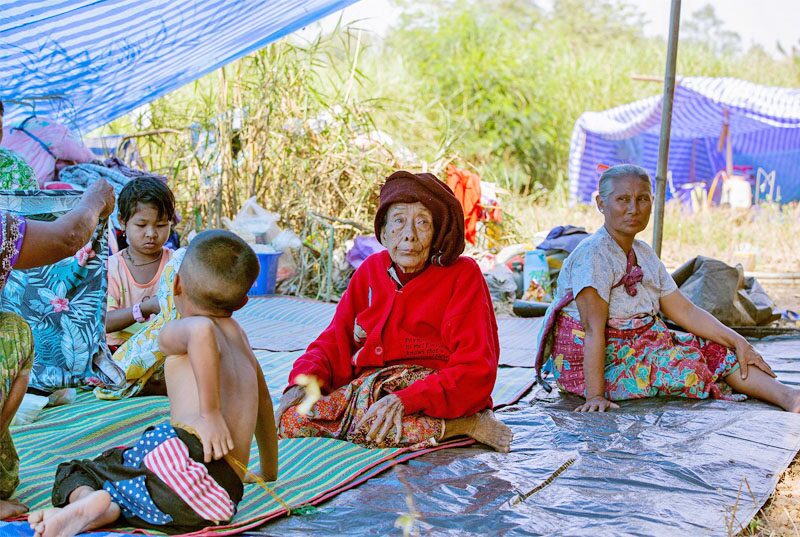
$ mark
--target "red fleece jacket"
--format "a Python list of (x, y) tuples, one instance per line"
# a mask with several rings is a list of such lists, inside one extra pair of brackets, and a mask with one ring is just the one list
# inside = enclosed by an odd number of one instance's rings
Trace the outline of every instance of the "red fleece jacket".
[[(449, 419), (467, 416), (492, 407), (491, 393), (495, 383), (499, 357), (497, 325), (488, 289), (481, 272), (474, 260), (463, 256), (448, 267), (430, 266), (399, 290), (388, 272), (392, 262), (388, 253), (383, 251), (368, 257), (355, 273), (337, 308), (331, 324), (295, 363), (289, 377), (289, 386), (294, 385), (298, 374), (312, 374), (322, 381), (324, 394), (354, 381), (365, 369), (399, 364), (420, 365), (437, 371), (395, 394), (403, 401), (406, 414), (421, 413), (434, 417)], [(362, 330), (355, 331), (356, 323)]]

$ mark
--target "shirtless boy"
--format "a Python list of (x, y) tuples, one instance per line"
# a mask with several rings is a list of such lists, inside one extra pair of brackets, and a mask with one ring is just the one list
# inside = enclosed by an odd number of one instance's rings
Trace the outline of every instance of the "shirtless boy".
[(262, 373), (243, 331), (230, 315), (246, 303), (247, 293), (260, 270), (255, 254), (245, 242), (230, 232), (215, 230), (198, 234), (189, 246), (174, 283), (175, 303), (181, 318), (168, 324), (161, 333), (158, 344), (167, 358), (164, 368), (172, 420), (146, 430), (136, 446), (110, 449), (92, 461), (73, 461), (59, 465), (51, 498), (56, 508), (32, 513), (28, 521), (38, 537), (69, 537), (81, 532), (110, 525), (121, 518), (128, 525), (170, 533), (194, 531), (230, 521), (242, 497), (244, 472), (226, 461), (233, 459), (246, 467), (249, 462), (252, 437), (256, 438), (261, 463), (260, 478), (273, 482), (277, 477), (277, 438), (270, 396)]

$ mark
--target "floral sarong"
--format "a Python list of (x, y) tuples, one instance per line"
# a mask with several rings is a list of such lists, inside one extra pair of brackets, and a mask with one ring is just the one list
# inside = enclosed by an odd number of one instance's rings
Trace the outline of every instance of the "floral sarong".
[[(670, 330), (660, 318), (647, 317), (626, 320), (622, 323), (611, 320), (606, 330), (605, 398), (615, 401), (660, 396), (676, 396), (699, 399), (709, 398), (735, 400), (745, 400), (745, 395), (733, 394), (727, 384), (719, 381), (739, 367), (735, 353), (721, 345), (690, 334)], [(559, 313), (555, 323), (554, 337), (548, 361), (543, 370), (552, 372), (560, 388), (576, 395), (585, 396), (585, 388), (583, 364), (585, 335), (581, 323), (564, 313)]]
[[(316, 437), (335, 438), (348, 441), (368, 447), (378, 447), (375, 443), (367, 440), (365, 436), (369, 430), (371, 422), (358, 429), (356, 427), (367, 412), (370, 406), (383, 397), (396, 391), (403, 389), (435, 372), (431, 369), (418, 366), (397, 365), (378, 369), (370, 369), (348, 384), (319, 399), (313, 406), (308, 416), (300, 415), (296, 406), (291, 407), (282, 415), (278, 428), (279, 438)], [(422, 415), (404, 415), (402, 422), (402, 436), (399, 442), (390, 435), (385, 440), (386, 444), (379, 447), (409, 447), (417, 449), (436, 445), (444, 433), (444, 420)]]
[[(33, 363), (34, 349), (31, 331), (27, 323), (17, 314), (5, 312), (0, 312), (0, 410), (4, 406), (13, 385), (17, 378), (30, 372)], [(9, 430), (0, 431), (0, 500), (8, 499), (17, 487), (18, 483), (19, 459), (12, 440)]]

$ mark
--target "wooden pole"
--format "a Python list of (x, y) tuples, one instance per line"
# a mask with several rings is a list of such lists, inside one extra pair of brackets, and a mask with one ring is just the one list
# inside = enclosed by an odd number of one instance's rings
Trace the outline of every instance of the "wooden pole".
[(656, 180), (655, 215), (654, 220), (653, 247), (657, 255), (661, 256), (665, 199), (672, 112), (675, 84), (675, 79), (678, 39), (679, 33), (681, 0), (672, 0), (666, 68), (665, 73), (660, 136)]

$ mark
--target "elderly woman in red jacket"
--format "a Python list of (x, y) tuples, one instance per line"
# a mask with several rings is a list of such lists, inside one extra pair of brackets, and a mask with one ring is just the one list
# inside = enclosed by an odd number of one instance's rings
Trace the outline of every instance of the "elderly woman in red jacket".
[[(355, 273), (336, 310), (332, 323), (295, 363), (289, 377), (289, 384), (276, 412), (279, 433), (283, 438), (318, 436), (338, 438), (369, 446), (429, 446), (456, 436), (469, 436), (499, 451), (508, 452), (512, 437), (511, 431), (494, 417), (491, 397), (499, 359), (497, 328), (491, 299), (479, 267), (472, 259), (460, 256), (464, 248), (464, 220), (462, 208), (450, 189), (432, 174), (399, 171), (391, 175), (382, 187), (375, 222), (375, 234), (387, 250), (371, 255)], [(298, 409), (305, 392), (299, 384), (314, 378), (324, 394), (307, 412)]]

